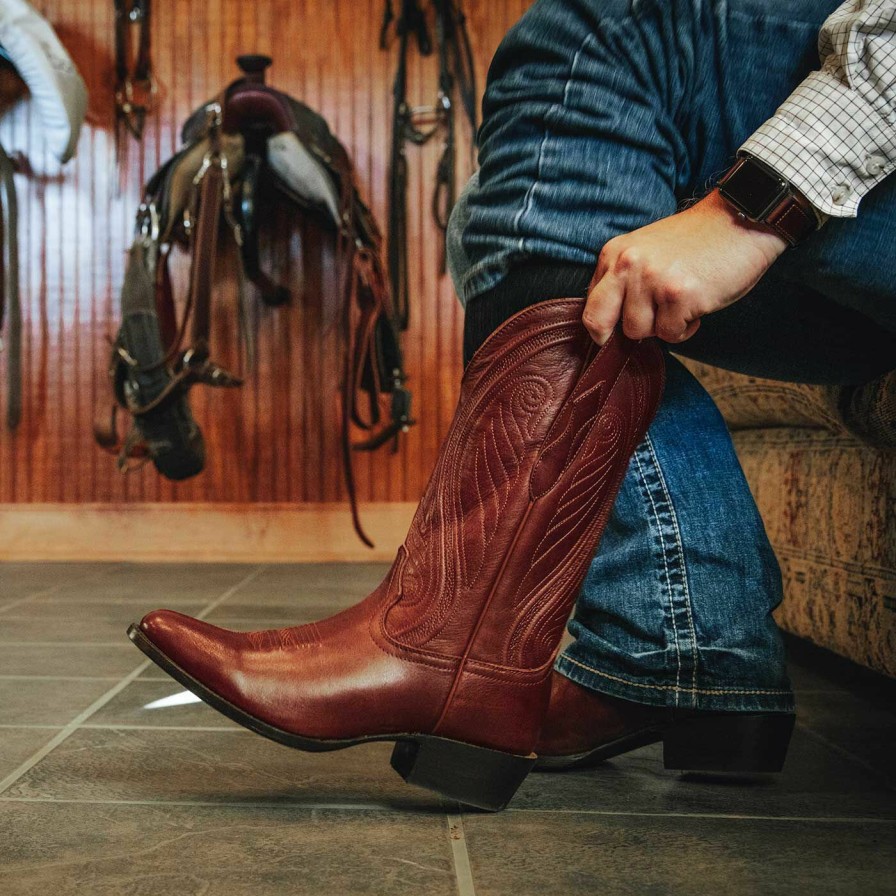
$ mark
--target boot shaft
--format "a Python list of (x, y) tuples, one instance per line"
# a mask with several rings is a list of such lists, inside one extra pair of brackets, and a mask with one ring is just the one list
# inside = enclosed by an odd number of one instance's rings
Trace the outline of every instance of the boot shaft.
[(382, 633), (397, 646), (423, 656), (455, 657), (470, 672), (499, 680), (544, 681), (571, 607), (587, 569), (633, 451), (654, 415), (662, 391), (663, 357), (656, 340), (630, 341), (618, 330), (599, 350), (581, 323), (583, 299), (548, 301), (524, 310), (493, 334), (469, 363), (464, 376), (459, 404), (438, 462), (388, 580)]

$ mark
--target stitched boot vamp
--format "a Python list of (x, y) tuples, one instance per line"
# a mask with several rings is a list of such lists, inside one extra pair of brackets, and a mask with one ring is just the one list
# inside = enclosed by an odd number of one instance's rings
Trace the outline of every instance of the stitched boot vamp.
[(320, 622), (273, 630), (235, 633), (168, 610), (155, 611), (144, 618), (140, 627), (164, 653), (188, 674), (238, 709), (279, 729), (306, 738), (324, 740), (347, 740), (430, 730), (448, 692), (455, 663), (433, 659), (425, 664), (402, 658), (374, 641), (369, 627), (380, 601), (369, 599), (359, 605)]

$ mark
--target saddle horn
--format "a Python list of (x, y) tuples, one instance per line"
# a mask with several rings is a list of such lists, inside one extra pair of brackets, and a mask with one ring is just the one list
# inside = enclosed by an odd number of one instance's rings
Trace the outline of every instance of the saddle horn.
[(259, 54), (239, 55), (236, 60), (238, 66), (243, 73), (246, 79), (261, 84), (265, 84), (265, 72), (267, 68), (271, 66), (273, 61), (271, 57)]

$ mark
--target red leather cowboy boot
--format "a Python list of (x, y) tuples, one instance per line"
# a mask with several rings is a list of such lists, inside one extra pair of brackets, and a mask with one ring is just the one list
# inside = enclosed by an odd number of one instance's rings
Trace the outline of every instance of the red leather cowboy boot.
[(612, 697), (581, 686), (555, 671), (553, 675), (550, 703), (536, 749), (538, 771), (556, 771), (593, 766), (617, 756), (655, 742), (664, 742), (664, 767), (686, 771), (707, 771), (753, 773), (778, 772), (782, 770), (795, 719), (794, 714), (782, 712), (716, 712), (653, 706)]
[(572, 605), (596, 547), (634, 449), (644, 435), (660, 401), (664, 375), (663, 353), (657, 340), (630, 341), (619, 328), (599, 350), (581, 323), (584, 300), (559, 298), (527, 308), (496, 330), (468, 363), (455, 416), (405, 542), (382, 584), (363, 602), (322, 622), (278, 630), (238, 634), (166, 609), (153, 612), (128, 630), (132, 640), (168, 673), (216, 709), (245, 726), (283, 744), (309, 751), (333, 750), (373, 740), (396, 741), (391, 764), (408, 781), (468, 804), (494, 810), (504, 808), (536, 760), (532, 754), (549, 700), (552, 662)]

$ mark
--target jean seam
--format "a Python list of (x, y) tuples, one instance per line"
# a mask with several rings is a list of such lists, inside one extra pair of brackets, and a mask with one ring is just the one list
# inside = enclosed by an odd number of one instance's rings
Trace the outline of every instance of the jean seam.
[(552, 135), (547, 121), (566, 105), (568, 94), (579, 60), (587, 45), (594, 37), (593, 33), (588, 33), (581, 42), (572, 59), (561, 97), (559, 102), (555, 102), (546, 112), (544, 118), (546, 124), (543, 138), (540, 144), (536, 164), (536, 172), (532, 183), (526, 192), (522, 206), (515, 217), (513, 224), (513, 230), (519, 234), (518, 249), (521, 253), (526, 253), (525, 236), (520, 234), (522, 221), (531, 209), (537, 187), (541, 183), (542, 165), (546, 147)]
[(742, 695), (746, 696), (755, 695), (788, 696), (792, 694), (791, 690), (763, 689), (715, 688), (705, 688), (683, 689), (676, 685), (650, 684), (636, 681), (620, 676), (611, 674), (588, 665), (577, 660), (564, 653), (560, 658), (560, 662), (567, 662), (586, 671), (607, 679), (638, 688), (650, 690), (671, 691), (676, 694), (676, 704), (678, 693), (691, 693), (710, 696), (715, 695)]
[(660, 551), (665, 572), (664, 583), (669, 605), (673, 636), (672, 638), (676, 654), (676, 680), (674, 688), (668, 685), (666, 689), (674, 690), (676, 697), (676, 707), (678, 703), (678, 695), (681, 691), (680, 684), (681, 658), (675, 614), (674, 598), (672, 593), (667, 556), (662, 541), (662, 526), (653, 496), (646, 478), (640, 457), (647, 436), (644, 441), (638, 447), (634, 456), (643, 490), (647, 495), (656, 524), (659, 537)]
[(675, 533), (675, 544), (682, 573), (682, 588), (691, 639), (692, 661), (691, 691), (697, 694), (697, 670), (699, 657), (696, 634), (689, 587), (687, 567), (685, 560), (683, 548), (683, 541), (677, 516), (660, 463), (655, 451), (649, 432), (645, 436), (645, 441), (653, 458), (655, 467), (659, 481), (666, 499)]

